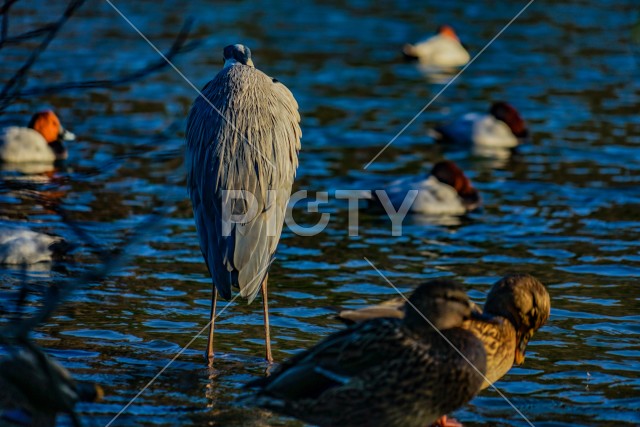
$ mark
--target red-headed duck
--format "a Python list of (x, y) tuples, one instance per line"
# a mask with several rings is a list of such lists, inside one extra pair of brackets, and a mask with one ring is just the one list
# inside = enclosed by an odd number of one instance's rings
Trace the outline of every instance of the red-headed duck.
[(463, 66), (468, 63), (470, 59), (470, 55), (461, 43), (457, 35), (452, 27), (447, 25), (441, 25), (437, 30), (436, 34), (426, 39), (415, 44), (406, 44), (402, 50), (406, 57), (417, 59), (423, 65), (446, 68)]
[(59, 119), (53, 111), (47, 110), (34, 114), (29, 123), (28, 127), (20, 127), (16, 126), (5, 128), (0, 136), (0, 160), (9, 163), (42, 162), (52, 162), (66, 159), (68, 155), (64, 142), (75, 139), (75, 135), (62, 127)]
[[(392, 183), (385, 190), (386, 195), (396, 209), (401, 206), (410, 190), (417, 190), (417, 195), (410, 209), (412, 213), (431, 215), (462, 215), (480, 206), (480, 196), (462, 170), (452, 161), (440, 161), (434, 165), (429, 175), (425, 178), (417, 178), (413, 177), (400, 179)], [(373, 191), (373, 197), (380, 201), (380, 195)]]
[(492, 103), (489, 113), (468, 113), (446, 124), (436, 127), (432, 133), (437, 140), (461, 144), (501, 148), (511, 148), (515, 147), (528, 136), (527, 124), (518, 111), (510, 104), (503, 101)]

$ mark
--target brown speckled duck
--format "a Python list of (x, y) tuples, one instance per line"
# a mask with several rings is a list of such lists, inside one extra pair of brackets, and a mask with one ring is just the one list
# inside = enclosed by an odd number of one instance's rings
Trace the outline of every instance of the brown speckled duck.
[[(485, 381), (482, 386), (482, 390), (506, 374), (514, 364), (519, 365), (524, 362), (526, 346), (533, 335), (548, 320), (550, 313), (550, 297), (543, 284), (530, 274), (511, 274), (503, 278), (493, 285), (487, 297), (484, 309), (484, 314), (492, 317), (492, 322), (471, 320), (465, 321), (462, 327), (470, 331), (483, 342), (487, 356), (486, 376), (490, 383)], [(339, 313), (339, 318), (348, 323), (357, 323), (369, 319), (381, 317), (403, 318), (405, 309), (402, 298), (395, 298), (381, 304), (357, 310), (346, 310)]]
[[(419, 286), (409, 299), (410, 304), (403, 318), (376, 318), (353, 325), (326, 338), (310, 349), (299, 354), (280, 365), (271, 376), (253, 381), (246, 386), (255, 389), (256, 393), (246, 399), (249, 403), (289, 415), (319, 426), (367, 427), (424, 427), (471, 400), (480, 389), (483, 379), (477, 370), (484, 373), (486, 360), (484, 346), (472, 333), (460, 327), (464, 321), (476, 315), (462, 286), (447, 280), (434, 280)], [(458, 348), (469, 361), (464, 360), (450, 344)], [(434, 327), (441, 331), (441, 336)]]

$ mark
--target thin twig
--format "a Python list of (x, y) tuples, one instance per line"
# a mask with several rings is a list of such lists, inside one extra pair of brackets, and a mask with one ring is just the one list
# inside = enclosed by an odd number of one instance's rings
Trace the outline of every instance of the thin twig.
[[(49, 23), (51, 24), (46, 24), (39, 28), (25, 32), (16, 36), (8, 37), (7, 38), (5, 33), (0, 41), (0, 48), (6, 45), (17, 44), (23, 41), (39, 37), (46, 33), (50, 31), (55, 27), (56, 23)], [(3, 20), (7, 18), (8, 15), (3, 15)], [(6, 29), (5, 25), (3, 25), (3, 31)]]

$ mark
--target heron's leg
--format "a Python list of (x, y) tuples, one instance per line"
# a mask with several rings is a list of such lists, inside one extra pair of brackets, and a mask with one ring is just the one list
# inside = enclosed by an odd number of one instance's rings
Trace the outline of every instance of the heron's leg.
[(212, 297), (210, 317), (210, 324), (206, 356), (208, 361), (209, 366), (211, 366), (214, 358), (213, 343), (214, 327), (216, 306), (217, 300), (217, 294), (218, 294), (217, 290), (214, 285), (212, 293)]
[(267, 286), (268, 274), (264, 278), (262, 285), (263, 306), (264, 320), (265, 336), (266, 356), (265, 356), (268, 363), (272, 363), (273, 359), (271, 351), (270, 334), (269, 318), (268, 309)]

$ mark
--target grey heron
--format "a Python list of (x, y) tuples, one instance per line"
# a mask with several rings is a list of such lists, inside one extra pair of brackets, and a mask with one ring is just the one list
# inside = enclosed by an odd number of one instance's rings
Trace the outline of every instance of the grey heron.
[(186, 137), (186, 156), (187, 182), (202, 253), (211, 276), (213, 284), (207, 356), (210, 363), (213, 359), (213, 339), (215, 312), (218, 293), (228, 301), (234, 287), (249, 303), (262, 291), (264, 316), (266, 359), (272, 363), (269, 326), (267, 291), (268, 270), (280, 238), (286, 209), (297, 167), (301, 136), (300, 117), (296, 100), (286, 86), (254, 67), (249, 48), (240, 44), (224, 47), (224, 68), (203, 89), (201, 95), (194, 101), (187, 120)]

